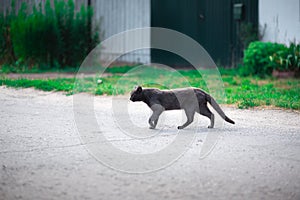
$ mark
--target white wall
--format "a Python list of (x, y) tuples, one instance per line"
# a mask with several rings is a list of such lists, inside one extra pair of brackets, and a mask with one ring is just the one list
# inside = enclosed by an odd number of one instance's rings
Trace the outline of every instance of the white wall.
[[(150, 27), (150, 0), (93, 0), (92, 3), (94, 7), (94, 12), (96, 21), (102, 19), (102, 25), (101, 27), (104, 32), (104, 39), (108, 38), (113, 35), (130, 29), (146, 27)], [(148, 49), (146, 50), (140, 50), (134, 53), (131, 53), (120, 58), (119, 61), (146, 63), (150, 62), (150, 50)], [(125, 48), (126, 42), (119, 44), (119, 46), (115, 48), (117, 52), (106, 52), (104, 53), (119, 54)], [(138, 42), (142, 40), (150, 44), (150, 34), (148, 38), (138, 38), (133, 42)]]
[(299, 43), (300, 41), (300, 0), (259, 0), (259, 23), (261, 27), (266, 26), (264, 36), (262, 40), (267, 41), (288, 44), (295, 41)]

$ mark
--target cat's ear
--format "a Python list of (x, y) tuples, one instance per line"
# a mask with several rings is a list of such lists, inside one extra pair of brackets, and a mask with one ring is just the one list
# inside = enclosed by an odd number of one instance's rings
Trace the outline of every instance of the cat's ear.
[(137, 86), (136, 91), (139, 93), (143, 92), (142, 91), (142, 87), (141, 86)]

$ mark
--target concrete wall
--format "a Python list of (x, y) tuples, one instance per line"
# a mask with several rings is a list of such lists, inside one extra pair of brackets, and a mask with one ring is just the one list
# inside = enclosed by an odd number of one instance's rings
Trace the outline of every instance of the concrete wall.
[[(146, 27), (150, 27), (150, 0), (93, 0), (92, 3), (94, 7), (95, 11), (95, 22), (97, 23), (101, 22), (101, 26), (104, 33), (103, 32), (104, 39), (108, 38), (113, 35), (130, 29)], [(150, 49), (145, 49), (130, 53), (130, 54), (122, 56), (119, 60), (122, 61), (144, 63), (150, 62)], [(114, 49), (118, 52), (109, 52), (113, 54), (122, 52), (125, 48), (126, 42), (118, 44), (120, 45)], [(133, 42), (137, 43), (141, 41), (145, 41), (150, 44), (150, 35), (146, 38), (141, 37), (137, 38)], [(104, 53), (109, 53), (108, 51)]]
[(259, 23), (261, 27), (266, 26), (264, 35), (262, 41), (268, 41), (288, 44), (295, 41), (299, 43), (300, 41), (300, 0), (259, 0)]

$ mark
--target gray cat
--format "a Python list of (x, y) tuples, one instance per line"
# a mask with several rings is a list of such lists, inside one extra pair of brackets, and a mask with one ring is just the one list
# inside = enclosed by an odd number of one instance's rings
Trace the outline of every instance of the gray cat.
[(182, 129), (186, 127), (193, 122), (195, 112), (196, 112), (209, 118), (210, 120), (210, 124), (208, 128), (214, 128), (214, 115), (207, 106), (208, 101), (212, 106), (223, 119), (228, 122), (234, 124), (235, 122), (228, 118), (214, 99), (208, 94), (202, 90), (197, 88), (187, 88), (171, 90), (162, 90), (151, 88), (143, 89), (140, 85), (131, 92), (130, 100), (134, 102), (137, 101), (141, 101), (147, 104), (151, 109), (153, 113), (149, 119), (150, 128), (153, 129), (156, 127), (159, 117), (162, 112), (166, 110), (175, 110), (182, 109), (186, 112), (187, 120), (183, 125), (177, 127), (178, 129)]

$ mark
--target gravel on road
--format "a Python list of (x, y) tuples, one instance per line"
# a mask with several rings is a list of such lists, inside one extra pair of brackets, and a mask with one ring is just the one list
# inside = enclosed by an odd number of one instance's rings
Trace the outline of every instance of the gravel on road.
[[(225, 124), (220, 137), (214, 148), (206, 158), (200, 158), (199, 153), (205, 141), (208, 131), (207, 126), (210, 122), (204, 117), (198, 116), (198, 123), (194, 122), (186, 131), (187, 135), (195, 128), (199, 127), (195, 140), (189, 145), (187, 151), (177, 160), (169, 166), (154, 172), (138, 174), (130, 174), (111, 169), (95, 159), (85, 147), (79, 137), (74, 119), (73, 106), (73, 96), (67, 96), (61, 93), (36, 91), (32, 89), (13, 89), (2, 86), (0, 90), (0, 185), (0, 199), (120, 199), (124, 200), (141, 199), (270, 199), (300, 199), (300, 116), (298, 112), (283, 110), (260, 109), (242, 110), (224, 106), (225, 113), (237, 123), (235, 125)], [(165, 114), (165, 120), (159, 122), (158, 126), (165, 128), (166, 132), (162, 131), (154, 137), (155, 143), (143, 142), (139, 143), (139, 139), (112, 134), (118, 128), (110, 118), (111, 114), (111, 97), (100, 96), (95, 98), (95, 112), (98, 121), (102, 127), (102, 133), (107, 135), (109, 142), (125, 151), (136, 153), (162, 148), (174, 137), (176, 126), (176, 120), (182, 116), (182, 112), (172, 111)], [(147, 129), (147, 118), (150, 113), (148, 108), (142, 104), (131, 104), (130, 117), (139, 116), (141, 128)]]

